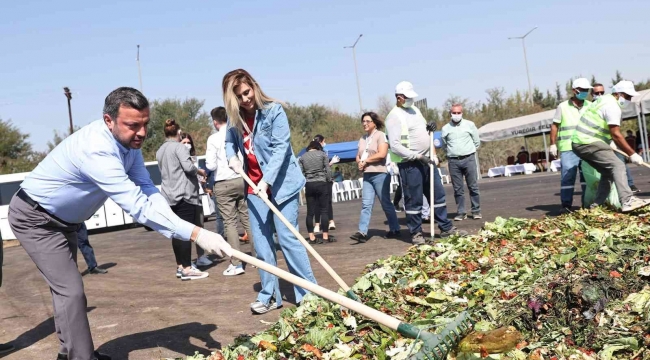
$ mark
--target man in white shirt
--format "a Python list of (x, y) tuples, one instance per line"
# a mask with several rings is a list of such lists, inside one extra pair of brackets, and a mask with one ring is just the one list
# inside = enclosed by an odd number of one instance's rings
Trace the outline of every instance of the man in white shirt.
[[(216, 132), (208, 138), (206, 154), (206, 168), (214, 172), (214, 193), (217, 204), (217, 210), (221, 214), (225, 227), (227, 241), (233, 248), (239, 251), (240, 247), (237, 229), (237, 217), (248, 235), (252, 248), (252, 256), (256, 257), (249, 221), (248, 207), (245, 197), (245, 186), (243, 178), (229, 167), (225, 151), (225, 144), (227, 128), (227, 115), (224, 107), (212, 108), (211, 115)], [(231, 265), (222, 273), (228, 277), (245, 273), (244, 266), (241, 261), (235, 258), (231, 258)]]
[(603, 205), (609, 194), (612, 180), (618, 192), (622, 212), (629, 212), (640, 208), (649, 205), (650, 201), (634, 197), (627, 181), (624, 163), (619, 160), (610, 146), (612, 142), (620, 149), (628, 155), (630, 162), (641, 165), (644, 161), (627, 143), (620, 131), (622, 112), (621, 108), (635, 96), (638, 95), (632, 82), (623, 80), (613, 87), (612, 94), (604, 95), (585, 109), (574, 133), (571, 139), (573, 152), (582, 160), (587, 162), (601, 174), (598, 190), (594, 205)]

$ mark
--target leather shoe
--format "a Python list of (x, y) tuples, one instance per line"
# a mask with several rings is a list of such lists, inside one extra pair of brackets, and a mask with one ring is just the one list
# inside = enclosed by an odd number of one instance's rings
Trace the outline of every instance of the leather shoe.
[(108, 270), (97, 267), (95, 267), (89, 270), (90, 275), (91, 274), (104, 274), (108, 273)]

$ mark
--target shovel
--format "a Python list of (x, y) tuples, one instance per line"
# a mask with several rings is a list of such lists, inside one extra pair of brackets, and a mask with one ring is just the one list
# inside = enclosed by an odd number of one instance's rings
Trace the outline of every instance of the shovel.
[[(628, 155), (624, 152), (618, 149), (611, 149), (618, 153), (622, 154), (623, 155), (627, 158), (631, 157)], [(644, 162), (640, 165), (646, 166), (644, 167), (650, 168), (650, 164)]]
[[(298, 231), (282, 214), (272, 203), (267, 197), (260, 197), (273, 212), (283, 223), (297, 238), (309, 252), (323, 267), (327, 272), (338, 284), (346, 293), (349, 298), (358, 301), (360, 300), (351, 289), (329, 265), (304, 238)], [(256, 193), (258, 192), (258, 188), (247, 175), (242, 170), (239, 173), (254, 191)]]
[(263, 270), (273, 274), (293, 284), (301, 287), (318, 295), (364, 316), (397, 332), (405, 337), (422, 340), (423, 344), (420, 350), (407, 359), (412, 360), (421, 360), (425, 359), (436, 360), (442, 360), (447, 358), (447, 354), (457, 347), (464, 336), (471, 330), (473, 323), (466, 312), (463, 312), (451, 322), (437, 335), (420, 329), (414, 325), (402, 322), (398, 319), (308, 281), (276, 267), (236, 250), (232, 250), (232, 256), (242, 261), (253, 265)]

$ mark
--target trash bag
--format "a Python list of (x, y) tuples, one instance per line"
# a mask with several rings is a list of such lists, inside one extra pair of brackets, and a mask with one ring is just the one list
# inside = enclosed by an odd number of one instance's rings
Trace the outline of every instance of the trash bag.
[[(585, 193), (583, 197), (583, 207), (588, 208), (595, 200), (601, 175), (600, 173), (585, 161), (581, 161), (581, 169), (585, 180), (586, 186)], [(610, 192), (605, 203), (619, 210), (621, 206), (616, 187), (612, 182)]]

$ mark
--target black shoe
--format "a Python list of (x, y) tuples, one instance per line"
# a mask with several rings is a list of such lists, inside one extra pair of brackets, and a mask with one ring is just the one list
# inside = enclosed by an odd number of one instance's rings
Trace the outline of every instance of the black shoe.
[(562, 215), (572, 213), (572, 211), (570, 207), (562, 207), (560, 211), (560, 215)]
[(398, 230), (399, 231), (388, 231), (385, 236), (386, 239), (395, 239), (400, 238), (401, 234), (402, 233)]
[[(107, 355), (95, 351), (93, 354), (94, 358), (94, 360), (111, 360), (111, 357)], [(57, 360), (68, 360), (68, 355), (59, 353), (57, 357)]]
[(323, 239), (323, 240), (328, 242), (331, 243), (336, 242), (336, 238), (333, 235), (329, 234), (328, 235), (328, 239)]
[(633, 186), (630, 186), (630, 188), (633, 194), (641, 192), (640, 191), (635, 185), (631, 185)]
[(89, 269), (89, 274), (104, 274), (108, 273), (108, 270), (97, 267), (93, 267), (95, 268)]
[(363, 243), (367, 242), (368, 239), (366, 235), (365, 235), (360, 232), (357, 232), (351, 236), (350, 235), (350, 239), (355, 240), (361, 243)]
[(310, 244), (323, 244), (323, 240), (317, 237), (313, 240), (308, 240)]
[(66, 354), (59, 353), (57, 357), (57, 360), (68, 360), (68, 355)]
[(422, 220), (423, 223), (427, 223), (430, 222), (430, 218), (428, 217), (423, 217)]
[(0, 354), (5, 354), (11, 352), (15, 350), (15, 347), (10, 343), (6, 343), (8, 344), (0, 344)]

